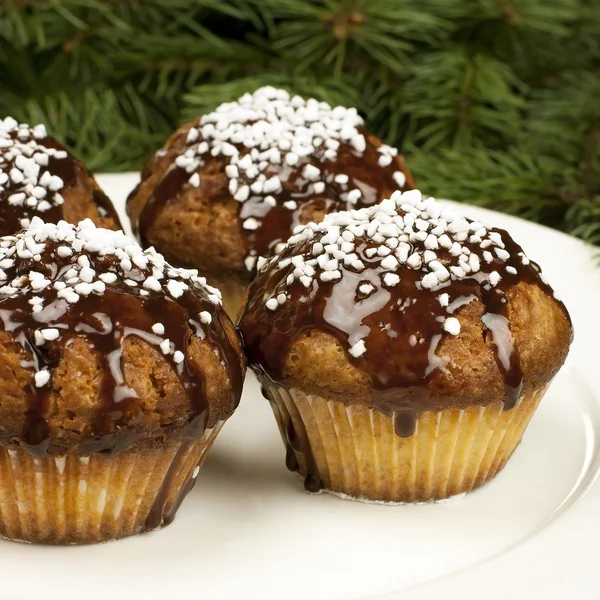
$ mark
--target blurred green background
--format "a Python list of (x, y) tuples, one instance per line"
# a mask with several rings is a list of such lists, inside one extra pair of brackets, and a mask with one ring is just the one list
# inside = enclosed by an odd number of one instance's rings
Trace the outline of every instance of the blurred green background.
[(32, 123), (45, 122), (50, 131), (95, 171), (137, 170), (179, 124), (261, 85), (271, 84), (338, 104), (357, 106), (372, 131), (404, 152), (421, 189), (430, 194), (482, 205), (523, 216), (572, 233), (594, 243), (600, 243), (600, 0), (148, 0), (144, 1), (54, 0), (18, 1), (0, 4), (0, 115)]

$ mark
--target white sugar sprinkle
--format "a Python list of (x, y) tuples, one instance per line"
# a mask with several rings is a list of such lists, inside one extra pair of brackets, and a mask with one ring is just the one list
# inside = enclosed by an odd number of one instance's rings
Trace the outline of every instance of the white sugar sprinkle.
[[(312, 187), (311, 194), (323, 194), (332, 178), (347, 195), (346, 202), (356, 204), (363, 195), (359, 189), (346, 190), (349, 179), (348, 174), (335, 172), (339, 153), (346, 151), (360, 157), (365, 153), (368, 143), (362, 131), (363, 121), (354, 108), (332, 107), (324, 102), (289, 95), (286, 91), (270, 87), (263, 87), (250, 94), (245, 94), (236, 101), (222, 104), (214, 111), (205, 115), (187, 132), (185, 146), (175, 160), (175, 165), (190, 174), (188, 181), (193, 187), (200, 185), (200, 170), (211, 157), (224, 157), (229, 192), (236, 201), (243, 203), (262, 196), (267, 205), (276, 206), (285, 186), (276, 174), (280, 165), (299, 169), (302, 177), (295, 179), (286, 179), (287, 185), (303, 186), (308, 181)], [(400, 187), (404, 187), (405, 176), (391, 166), (398, 150), (383, 144), (377, 150), (379, 154), (379, 168), (386, 169)], [(257, 230), (265, 214), (260, 217), (245, 218), (243, 228), (249, 231)], [(288, 199), (283, 206), (290, 210), (297, 210), (297, 203)]]
[(445, 318), (444, 325), (444, 330), (453, 335), (457, 335), (460, 333), (461, 329), (460, 323), (457, 318), (453, 317)]
[[(140, 296), (159, 294), (177, 298), (192, 286), (213, 304), (221, 304), (221, 295), (193, 270), (172, 268), (168, 266), (163, 257), (151, 248), (144, 250), (122, 232), (98, 229), (89, 218), (75, 226), (60, 220), (57, 224), (45, 223), (35, 216), (27, 229), (15, 235), (0, 238), (0, 281), (11, 283), (0, 286), (0, 298), (25, 295), (33, 313), (40, 313), (48, 309), (50, 313), (57, 311), (54, 305), (59, 301), (75, 304), (90, 294), (104, 294), (109, 286), (115, 285), (118, 293), (123, 293), (123, 284)], [(36, 330), (34, 334), (35, 343), (41, 345), (61, 338), (61, 325)], [(40, 272), (28, 265), (24, 275), (14, 278), (15, 269), (20, 267), (20, 261), (29, 260), (35, 256), (40, 264)], [(45, 385), (49, 376), (48, 370), (36, 373), (36, 385)], [(165, 333), (163, 324), (156, 322), (152, 328), (154, 334), (161, 336)], [(171, 354), (171, 343), (164, 339), (160, 346), (163, 352)], [(36, 290), (44, 291), (44, 295), (37, 295)], [(108, 255), (114, 255), (114, 259), (106, 260)]]
[(490, 285), (495, 286), (498, 284), (501, 278), (500, 274), (496, 271), (493, 271), (489, 274), (488, 279)]
[(357, 358), (361, 356), (361, 355), (365, 353), (366, 349), (364, 341), (361, 339), (352, 346), (350, 347), (349, 352), (353, 357)]
[(164, 335), (165, 331), (164, 325), (161, 323), (155, 323), (152, 327), (152, 331), (157, 335)]
[[(25, 206), (30, 209), (43, 213), (62, 203), (64, 199), (57, 192), (64, 187), (64, 181), (58, 176), (47, 171), (50, 156), (55, 160), (64, 160), (69, 156), (65, 151), (57, 150), (46, 144), (47, 133), (43, 125), (31, 127), (26, 124), (19, 124), (13, 119), (8, 117), (0, 121), (0, 193), (12, 206)], [(22, 227), (27, 227), (28, 223), (22, 223)]]
[(266, 307), (271, 310), (275, 310), (279, 305), (279, 304), (276, 298), (270, 298), (266, 303)]
[(35, 384), (37, 388), (42, 387), (46, 385), (50, 380), (50, 374), (48, 370), (44, 369), (35, 373)]
[(212, 322), (212, 318), (211, 314), (207, 311), (202, 311), (199, 315), (200, 320), (202, 323), (209, 324)]
[[(162, 287), (159, 281), (153, 276), (148, 276), (150, 277), (146, 278), (143, 284), (143, 287), (154, 291), (161, 291)], [(130, 270), (132, 269), (127, 269)]]
[(247, 230), (254, 230), (258, 229), (261, 225), (260, 221), (252, 217), (245, 219), (243, 223), (243, 228)]
[(396, 285), (400, 282), (400, 277), (395, 273), (386, 273), (383, 278), (384, 284), (389, 287), (392, 287)]
[[(259, 272), (269, 268), (289, 269), (266, 303), (267, 308), (274, 311), (284, 304), (287, 297), (287, 287), (298, 284), (307, 289), (314, 289), (315, 284), (335, 286), (344, 277), (346, 272), (360, 273), (374, 269), (383, 287), (388, 289), (400, 284), (410, 300), (410, 290), (405, 288), (415, 277), (403, 279), (403, 268), (417, 271), (416, 288), (438, 294), (437, 298), (442, 313), (453, 314), (456, 299), (443, 289), (450, 285), (452, 280), (473, 279), (480, 285), (496, 287), (502, 278), (497, 270), (488, 271), (490, 262), (496, 266), (510, 258), (501, 234), (486, 228), (480, 223), (472, 223), (452, 210), (439, 204), (432, 198), (423, 197), (417, 189), (405, 193), (397, 192), (389, 199), (370, 207), (327, 215), (321, 223), (298, 226), (288, 241), (282, 257), (276, 256), (259, 264)], [(356, 301), (361, 302), (378, 287), (363, 280), (356, 284)], [(455, 316), (439, 320), (444, 331), (452, 335), (460, 334), (460, 323)], [(468, 232), (473, 229), (487, 247), (494, 250), (496, 258), (478, 244), (468, 242)], [(360, 356), (366, 349), (364, 340), (351, 344), (351, 355)], [(517, 272), (508, 264), (505, 268), (507, 273)], [(301, 253), (294, 254), (295, 248), (302, 248)]]
[(198, 188), (200, 185), (200, 177), (198, 173), (194, 173), (190, 178), (189, 180), (189, 184), (193, 187)]
[(315, 181), (319, 177), (321, 173), (319, 169), (313, 165), (307, 164), (304, 168), (302, 173), (304, 177), (310, 181)]

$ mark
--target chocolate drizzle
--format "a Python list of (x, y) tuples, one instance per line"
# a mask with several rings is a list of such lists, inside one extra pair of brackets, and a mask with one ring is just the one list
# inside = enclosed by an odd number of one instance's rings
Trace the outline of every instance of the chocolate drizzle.
[[(523, 373), (521, 365), (519, 348), (515, 345), (510, 329), (507, 306), (507, 301), (504, 291), (494, 291), (489, 290), (482, 293), (482, 299), (486, 312), (481, 316), (481, 321), (491, 334), (494, 347), (494, 354), (497, 366), (503, 376), (505, 388), (504, 408), (508, 410), (516, 405), (520, 397), (523, 385)], [(544, 283), (533, 275), (534, 271), (530, 265), (527, 279), (530, 284), (537, 279), (536, 283), (549, 295), (554, 294), (548, 285)]]
[[(272, 312), (263, 307), (272, 290), (277, 289), (293, 270), (293, 266), (261, 273), (252, 285), (249, 302), (240, 324), (250, 363), (261, 366), (272, 379), (279, 382), (284, 376), (284, 367), (289, 348), (303, 332), (317, 330), (331, 334), (345, 347), (352, 346), (359, 335), (364, 336), (368, 351), (358, 358), (350, 357), (371, 379), (374, 389), (374, 401), (385, 414), (395, 410), (413, 409), (414, 404), (427, 404), (427, 400), (419, 390), (437, 369), (446, 369), (444, 358), (437, 355), (436, 350), (442, 338), (450, 335), (441, 328), (447, 313), (438, 300), (439, 293), (417, 288), (416, 284), (423, 273), (407, 269), (402, 271), (401, 281), (392, 288), (385, 288), (378, 283), (382, 272), (364, 252), (374, 244), (364, 243), (357, 252), (368, 270), (358, 273), (350, 267), (343, 267), (343, 275), (340, 281), (315, 284), (308, 290), (298, 282), (288, 287), (289, 297), (285, 304)], [(517, 254), (522, 251), (503, 230), (493, 230), (501, 234), (504, 242), (516, 258), (506, 263), (519, 271), (514, 275), (506, 274), (498, 287), (485, 291), (476, 277), (453, 281), (438, 292), (449, 294), (450, 305), (458, 298), (474, 296), (486, 307), (483, 323), (492, 335), (497, 361), (506, 385), (506, 408), (512, 408), (518, 399), (522, 378), (518, 349), (514, 346), (510, 335), (500, 336), (499, 331), (485, 315), (507, 319), (506, 291), (522, 280), (537, 285), (551, 296), (552, 289), (541, 281), (533, 267), (521, 265)], [(364, 298), (355, 298), (351, 292), (364, 280), (379, 288)], [(309, 250), (305, 247), (282, 252), (281, 259)], [(499, 260), (489, 266), (491, 272), (499, 267)], [(438, 252), (438, 259), (444, 262), (445, 256)]]
[(269, 395), (267, 391), (272, 383), (264, 373), (256, 372), (259, 379), (264, 379), (266, 386), (261, 384), (261, 390), (263, 397), (269, 401), (274, 412), (277, 416), (277, 420), (279, 424), (286, 451), (285, 462), (287, 469), (293, 472), (301, 473), (302, 469), (298, 459), (298, 453), (302, 454), (304, 463), (306, 466), (306, 474), (304, 478), (304, 486), (307, 491), (314, 493), (319, 492), (323, 487), (323, 483), (318, 473), (315, 459), (310, 448), (310, 445), (301, 441), (300, 436), (289, 414), (279, 410), (277, 404)]
[[(190, 410), (186, 432), (187, 438), (200, 439), (211, 416), (207, 405), (203, 373), (187, 356), (192, 337), (199, 336), (209, 342), (222, 361), (231, 379), (230, 411), (234, 410), (241, 394), (242, 378), (238, 356), (227, 336), (222, 323), (222, 311), (213, 297), (215, 290), (195, 282), (193, 273), (174, 269), (138, 249), (129, 255), (142, 266), (129, 263), (130, 269), (123, 269), (123, 259), (103, 251), (116, 241), (131, 250), (133, 242), (121, 233), (95, 230), (90, 221), (86, 225), (86, 232), (69, 243), (63, 240), (76, 229), (65, 225), (53, 230), (34, 219), (37, 234), (29, 237), (27, 231), (16, 240), (27, 241), (20, 247), (31, 247), (27, 239), (39, 243), (31, 257), (19, 250), (3, 265), (2, 278), (7, 285), (0, 289), (0, 327), (14, 338), (29, 357), (23, 365), (35, 370), (36, 378), (29, 388), (25, 422), (19, 437), (23, 446), (36, 457), (61, 454), (68, 450), (53, 434), (47, 420), (53, 390), (52, 375), (63, 356), (66, 348), (77, 340), (84, 340), (93, 350), (101, 366), (102, 382), (95, 414), (89, 431), (84, 435), (75, 451), (82, 455), (98, 452), (119, 453), (137, 440), (144, 422), (144, 414), (135, 391), (125, 382), (123, 348), (127, 338), (136, 337), (157, 348), (172, 365), (189, 400)], [(107, 281), (91, 291), (72, 283), (83, 275), (83, 269), (89, 269), (97, 282)], [(81, 250), (81, 246), (98, 239), (96, 232), (114, 236), (107, 238), (101, 252)], [(3, 257), (18, 245), (4, 237), (2, 249)], [(152, 286), (144, 285), (155, 275), (164, 280), (164, 288), (156, 281)], [(61, 248), (71, 248), (71, 255), (61, 257)], [(157, 335), (155, 324), (161, 324), (164, 330)], [(32, 311), (34, 304), (43, 306), (42, 310)], [(50, 232), (50, 239), (45, 241), (43, 231)], [(67, 294), (61, 296), (58, 289), (67, 290)], [(157, 272), (164, 267), (164, 276)]]
[[(294, 236), (286, 249), (260, 270), (250, 289), (248, 303), (239, 324), (249, 362), (260, 377), (282, 385), (286, 378), (286, 365), (292, 345), (303, 335), (319, 331), (331, 334), (347, 352), (347, 359), (370, 378), (372, 389), (372, 404), (379, 411), (394, 418), (396, 435), (409, 438), (413, 433), (420, 413), (445, 407), (443, 393), (438, 386), (440, 371), (451, 377), (462, 369), (439, 349), (445, 338), (460, 334), (460, 323), (453, 315), (474, 300), (484, 305), (480, 323), (484, 336), (491, 335), (491, 346), (504, 386), (504, 408), (509, 411), (519, 400), (523, 384), (523, 373), (519, 353), (510, 331), (508, 300), (510, 291), (521, 282), (536, 286), (562, 308), (569, 323), (568, 313), (539, 274), (539, 267), (527, 259), (521, 249), (504, 230), (484, 228), (481, 224), (466, 220), (465, 230), (478, 229), (479, 235), (461, 235), (460, 248), (436, 247), (435, 258), (410, 269), (404, 257), (397, 268), (383, 266), (384, 260), (378, 251), (387, 239), (377, 233), (385, 216), (406, 215), (409, 206), (402, 201), (408, 194), (393, 196), (396, 208), (385, 207), (378, 216), (372, 211), (369, 219), (361, 218), (365, 230), (376, 220), (372, 233), (357, 235), (349, 246), (350, 257), (340, 251), (343, 236), (355, 226), (351, 216), (328, 216), (324, 223)], [(478, 257), (472, 272), (450, 277), (449, 270), (457, 269), (458, 258), (464, 253)], [(423, 242), (410, 238), (408, 255), (426, 256)], [(443, 273), (433, 289), (425, 289), (431, 273)], [(323, 248), (329, 248), (326, 259), (318, 263)], [(437, 216), (429, 229), (437, 225), (440, 211), (432, 210)], [(397, 248), (400, 237), (390, 247)], [(482, 242), (487, 256), (482, 258)], [(433, 260), (442, 264), (432, 268)], [(412, 204), (421, 207), (420, 200)]]
[(183, 484), (175, 501), (167, 512), (166, 508), (169, 498), (169, 494), (172, 489), (175, 480), (179, 474), (178, 469), (182, 468), (181, 460), (190, 449), (191, 445), (190, 441), (184, 441), (177, 453), (166, 475), (162, 485), (148, 514), (145, 525), (146, 529), (151, 531), (160, 527), (171, 524), (179, 507), (189, 492), (193, 489), (195, 482), (195, 478), (189, 477)]

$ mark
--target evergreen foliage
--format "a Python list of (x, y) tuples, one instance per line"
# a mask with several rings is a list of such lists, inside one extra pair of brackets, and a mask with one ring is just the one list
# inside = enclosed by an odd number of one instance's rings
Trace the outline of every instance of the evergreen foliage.
[(404, 152), (421, 188), (429, 193), (495, 208), (554, 226), (600, 245), (600, 0), (44, 0), (1, 1), (0, 8), (0, 114), (31, 122), (43, 122), (95, 171), (137, 169), (179, 124), (259, 86), (271, 84), (338, 104), (358, 106), (372, 131)]

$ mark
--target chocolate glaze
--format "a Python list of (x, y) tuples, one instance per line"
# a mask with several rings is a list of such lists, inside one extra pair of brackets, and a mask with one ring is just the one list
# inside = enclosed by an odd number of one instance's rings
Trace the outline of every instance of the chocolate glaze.
[[(13, 184), (0, 195), (2, 206), (0, 213), (0, 236), (10, 235), (22, 229), (21, 219), (30, 219), (37, 215), (47, 222), (57, 222), (62, 218), (63, 212), (62, 206), (50, 202), (51, 206), (49, 210), (42, 212), (36, 209), (25, 206), (15, 206), (10, 204), (7, 199), (9, 195), (20, 191), (21, 187)], [(40, 176), (46, 171), (61, 178), (64, 183), (61, 193), (68, 187), (74, 185), (76, 178), (78, 161), (69, 155), (62, 160), (50, 156), (48, 165), (40, 168)], [(34, 140), (39, 145), (57, 150), (65, 150), (57, 141), (49, 137)], [(14, 166), (14, 160), (8, 160), (4, 158), (0, 163), (0, 168), (8, 174)], [(16, 130), (9, 135), (13, 139), (18, 139)]]
[[(315, 219), (315, 215), (323, 216), (328, 213), (374, 205), (399, 188), (393, 177), (394, 172), (400, 171), (406, 175), (406, 182), (401, 190), (413, 189), (414, 184), (401, 156), (396, 156), (389, 166), (381, 168), (378, 164), (380, 142), (360, 127), (359, 132), (365, 136), (367, 147), (361, 155), (347, 143), (340, 143), (336, 161), (326, 160), (322, 152), (316, 150), (313, 155), (301, 158), (293, 168), (285, 164), (269, 166), (265, 172), (266, 177), (279, 176), (283, 189), (280, 193), (272, 194), (276, 201), (275, 207), (265, 203), (263, 195), (252, 195), (244, 202), (238, 203), (238, 218), (240, 230), (244, 232), (247, 256), (272, 256), (278, 243), (287, 240), (295, 226)], [(163, 210), (169, 203), (174, 202), (188, 184), (191, 173), (172, 164), (162, 176), (137, 219), (130, 213), (133, 229), (139, 236), (144, 247), (152, 244), (151, 230)], [(203, 164), (197, 171), (200, 175), (201, 185), (197, 192), (216, 202), (234, 202), (227, 188), (228, 182), (224, 172), (226, 163), (222, 157), (211, 157), (210, 151), (201, 156)], [(315, 194), (312, 189), (312, 183), (301, 175), (306, 164), (313, 164), (321, 170), (326, 187), (323, 193)], [(208, 171), (212, 174), (219, 171), (222, 176), (222, 185), (203, 189), (203, 174)], [(255, 230), (245, 230), (242, 226), (243, 222), (250, 217), (261, 218), (262, 226)], [(345, 192), (356, 188), (361, 190), (363, 196), (355, 204), (345, 200)], [(345, 186), (334, 181), (335, 175), (348, 174), (349, 180)], [(142, 174), (142, 182), (152, 175), (154, 169), (146, 167)], [(285, 207), (284, 203), (291, 200), (297, 202), (297, 208), (292, 210)], [(250, 151), (243, 146), (234, 144), (243, 156)], [(239, 176), (240, 186), (248, 182), (244, 175)], [(128, 203), (139, 191), (140, 185), (129, 196)]]
[[(177, 168), (174, 164), (167, 169), (144, 208), (137, 219), (132, 218), (131, 223), (132, 229), (137, 236), (138, 234), (143, 248), (152, 244), (148, 238), (148, 233), (163, 207), (176, 198), (188, 181), (190, 176), (184, 169)], [(139, 189), (141, 182), (135, 190), (130, 194), (129, 198), (133, 197)], [(145, 170), (143, 174), (149, 175)]]
[[(504, 408), (512, 409), (519, 399), (523, 383), (523, 376), (518, 348), (514, 345), (507, 321), (507, 291), (522, 281), (538, 286), (545, 294), (553, 297), (553, 291), (540, 277), (536, 263), (523, 264), (520, 254), (522, 250), (504, 230), (492, 229), (500, 235), (511, 258), (507, 261), (494, 260), (489, 264), (483, 263), (479, 273), (459, 280), (451, 280), (446, 287), (435, 292), (417, 288), (416, 284), (423, 272), (404, 268), (398, 270), (402, 280), (393, 287), (383, 287), (380, 282), (379, 258), (375, 261), (367, 256), (366, 250), (378, 246), (372, 241), (363, 240), (356, 243), (356, 252), (367, 268), (361, 273), (341, 264), (342, 278), (332, 282), (313, 281), (308, 290), (297, 280), (286, 286), (286, 279), (295, 268), (291, 264), (283, 268), (267, 267), (258, 274), (250, 288), (248, 303), (239, 324), (250, 365), (266, 385), (279, 384), (285, 379), (285, 364), (291, 347), (302, 334), (317, 330), (326, 332), (338, 340), (343, 348), (351, 347), (357, 335), (365, 340), (368, 350), (356, 359), (348, 353), (348, 360), (369, 376), (372, 386), (372, 401), (375, 408), (394, 419), (396, 433), (403, 437), (412, 436), (420, 412), (439, 409), (437, 397), (428, 387), (437, 369), (451, 368), (450, 359), (438, 354), (437, 347), (447, 335), (442, 326), (448, 312), (437, 299), (441, 293), (448, 293), (451, 310), (478, 298), (486, 310), (481, 323), (491, 336), (497, 365), (505, 384)], [(274, 311), (265, 308), (265, 301), (281, 288), (286, 290), (289, 299)], [(286, 249), (278, 257), (278, 261), (310, 252), (311, 240)], [(502, 279), (496, 287), (481, 284), (481, 275), (502, 269)], [(355, 295), (358, 283), (370, 282), (375, 289), (368, 295)], [(438, 260), (444, 263), (450, 260), (448, 251), (437, 250)], [(461, 244), (476, 253), (479, 245), (466, 241)], [(514, 267), (516, 274), (505, 272), (505, 267)], [(294, 434), (287, 434), (289, 447)], [(308, 473), (313, 477), (319, 476), (316, 470)], [(565, 307), (556, 299), (568, 317)]]
[[(197, 439), (203, 434), (208, 417), (203, 375), (187, 357), (188, 346), (193, 335), (200, 335), (214, 346), (229, 373), (232, 385), (230, 411), (234, 410), (240, 397), (242, 383), (238, 357), (226, 334), (221, 321), (221, 310), (208, 300), (203, 290), (193, 285), (176, 301), (164, 293), (140, 294), (142, 287), (130, 287), (119, 279), (101, 294), (91, 293), (72, 305), (62, 299), (51, 301), (56, 295), (50, 287), (33, 293), (25, 291), (15, 297), (0, 297), (0, 327), (11, 334), (31, 358), (37, 372), (45, 367), (51, 371), (58, 365), (66, 347), (78, 338), (83, 338), (93, 347), (102, 366), (102, 388), (91, 432), (75, 450), (84, 455), (94, 452), (119, 453), (137, 440), (138, 425), (143, 423), (144, 415), (136, 400), (134, 390), (127, 387), (123, 379), (123, 343), (130, 336), (136, 336), (155, 346), (167, 337), (186, 357), (178, 366), (169, 358), (193, 407), (186, 435)], [(69, 449), (53, 438), (47, 420), (51, 386), (37, 388), (32, 384), (29, 390), (28, 408), (20, 441), (31, 454), (38, 457), (61, 454)], [(22, 259), (6, 271), (9, 281), (34, 269), (54, 281), (73, 265), (73, 258), (57, 258), (55, 266)], [(36, 346), (34, 332), (47, 326), (60, 329), (60, 339)], [(115, 257), (88, 253), (91, 266), (102, 272), (110, 269)], [(28, 300), (33, 294), (49, 300), (45, 311), (33, 314)], [(208, 311), (212, 317), (211, 325), (207, 326), (195, 320), (201, 311)], [(162, 323), (166, 331), (160, 338), (151, 331), (154, 323)], [(52, 249), (60, 244), (48, 242), (47, 247)], [(4, 443), (11, 441), (10, 437), (0, 440)]]
[[(12, 205), (8, 201), (8, 196), (21, 191), (23, 186), (19, 184), (9, 183), (7, 188), (0, 194), (2, 205), (0, 212), (0, 236), (11, 235), (23, 228), (21, 222), (22, 218), (31, 220), (35, 215), (41, 218), (46, 222), (56, 223), (64, 218), (64, 204), (58, 204), (53, 201), (51, 192), (48, 198), (51, 207), (45, 211), (25, 206)], [(66, 158), (49, 157), (48, 165), (40, 167), (40, 177), (46, 172), (61, 178), (64, 184), (58, 193), (62, 195), (71, 187), (75, 186), (78, 180), (85, 177), (91, 177), (82, 164), (68, 152)], [(120, 220), (111, 201), (101, 190), (95, 189), (93, 193), (93, 202), (97, 205), (99, 216), (111, 218), (118, 227), (120, 227)], [(36, 144), (43, 147), (66, 152), (65, 148), (53, 138), (48, 136), (34, 139)], [(9, 160), (0, 152), (0, 169), (7, 174), (15, 165), (14, 159)], [(18, 139), (18, 131), (14, 131), (8, 135), (14, 140)]]

